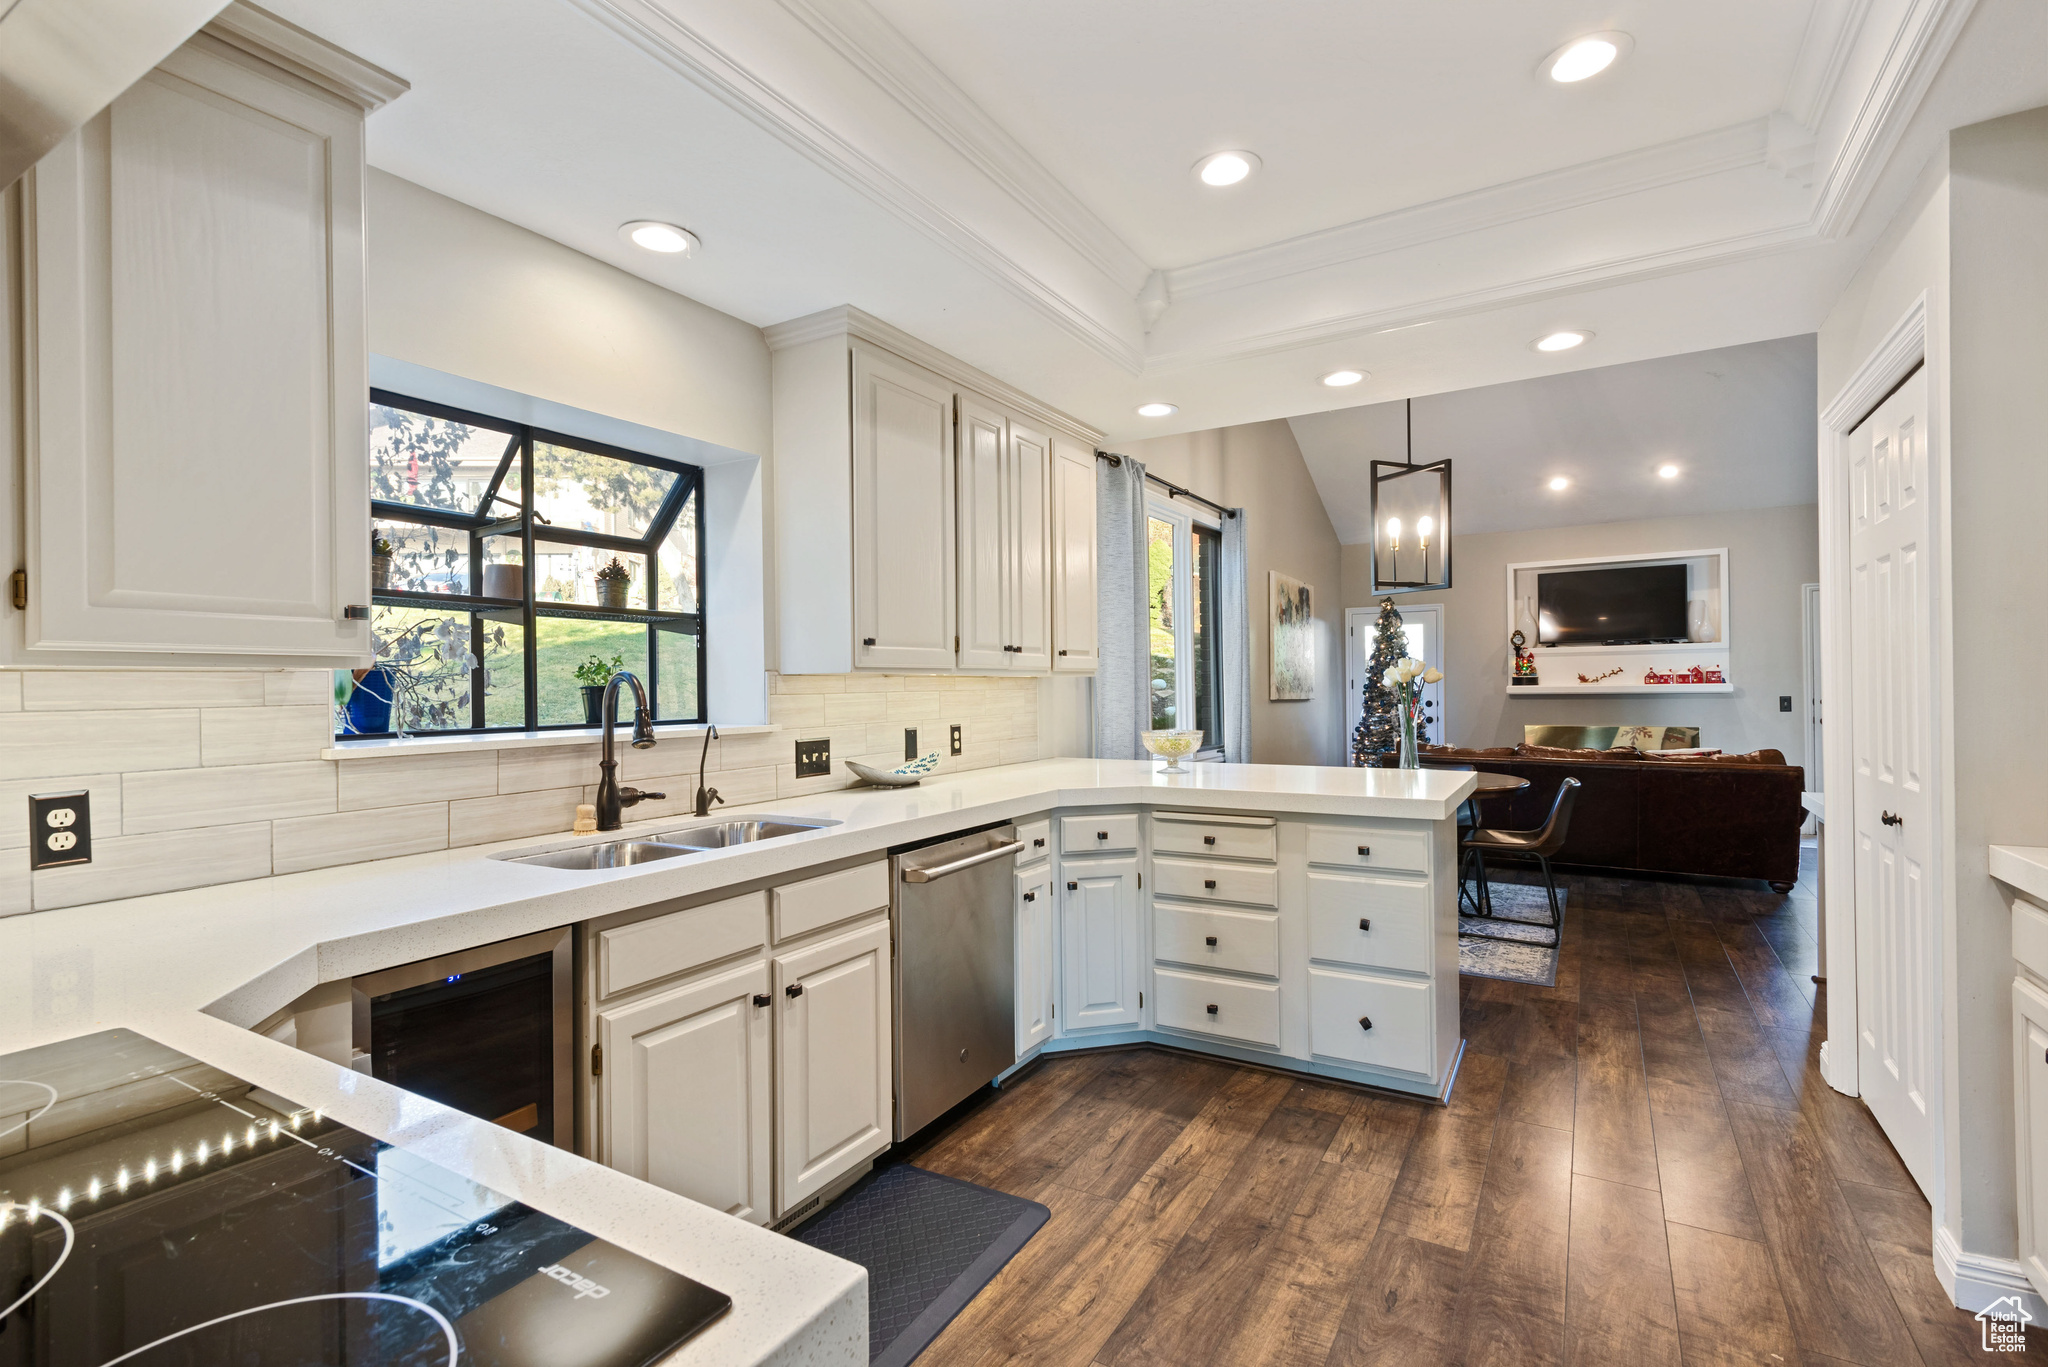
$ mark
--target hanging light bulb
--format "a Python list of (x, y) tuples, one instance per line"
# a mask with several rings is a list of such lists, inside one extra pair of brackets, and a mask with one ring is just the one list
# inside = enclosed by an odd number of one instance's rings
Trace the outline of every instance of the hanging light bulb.
[(1389, 547), (1391, 551), (1399, 551), (1399, 539), (1402, 528), (1401, 518), (1397, 517), (1389, 517), (1386, 522), (1386, 530), (1389, 541)]
[(1428, 516), (1423, 516), (1418, 520), (1417, 527), (1418, 536), (1422, 549), (1427, 550), (1429, 537), (1434, 529), (1434, 520)]

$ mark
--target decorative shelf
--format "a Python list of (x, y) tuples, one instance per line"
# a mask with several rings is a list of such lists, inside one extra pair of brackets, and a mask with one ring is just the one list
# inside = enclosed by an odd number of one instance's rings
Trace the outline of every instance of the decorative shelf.
[(1542, 684), (1531, 686), (1505, 686), (1504, 691), (1508, 697), (1554, 698), (1559, 697), (1584, 697), (1598, 695), (1674, 695), (1733, 694), (1736, 685), (1727, 682), (1648, 685), (1639, 682), (1582, 684), (1574, 682), (1569, 684)]

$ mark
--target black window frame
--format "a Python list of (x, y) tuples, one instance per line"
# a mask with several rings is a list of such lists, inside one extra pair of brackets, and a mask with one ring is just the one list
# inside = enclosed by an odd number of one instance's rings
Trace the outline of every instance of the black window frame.
[[(386, 589), (372, 592), (372, 605), (442, 611), (469, 608), (471, 647), (477, 661), (469, 692), (472, 723), (469, 727), (377, 732), (336, 732), (337, 741), (390, 738), (400, 735), (457, 736), (588, 730), (588, 721), (542, 723), (539, 718), (538, 623), (543, 618), (645, 623), (648, 655), (642, 681), (657, 724), (703, 724), (706, 719), (706, 524), (703, 468), (677, 460), (373, 387), (369, 403), (505, 434), (507, 446), (473, 513), (465, 513), (371, 497), (369, 506), (373, 527), (396, 523), (469, 533), (468, 594)], [(638, 538), (552, 526), (536, 536), (534, 453), (536, 444), (553, 445), (673, 473), (679, 476), (655, 513), (644, 536)], [(612, 609), (537, 598), (535, 540), (646, 557), (648, 609)], [(523, 724), (487, 726), (484, 653), (477, 649), (489, 620), (519, 621), (523, 628)], [(687, 613), (659, 607), (658, 551), (694, 496), (696, 500), (696, 609)], [(688, 718), (661, 715), (659, 631), (690, 635), (695, 640), (696, 714)], [(517, 534), (521, 541), (522, 596), (520, 600), (487, 598), (482, 592), (486, 537)], [(500, 493), (517, 460), (520, 492), (517, 512), (493, 516), (494, 508), (510, 502)], [(395, 699), (392, 721), (401, 721)]]

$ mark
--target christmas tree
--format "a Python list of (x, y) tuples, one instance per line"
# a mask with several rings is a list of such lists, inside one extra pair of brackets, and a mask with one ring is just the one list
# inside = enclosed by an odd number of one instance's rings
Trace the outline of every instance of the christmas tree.
[(1381, 599), (1373, 646), (1362, 683), (1361, 719), (1352, 738), (1352, 766), (1371, 767), (1382, 763), (1381, 756), (1399, 750), (1400, 736), (1393, 697), (1382, 681), (1385, 672), (1397, 665), (1408, 654), (1408, 644), (1401, 617), (1390, 597)]

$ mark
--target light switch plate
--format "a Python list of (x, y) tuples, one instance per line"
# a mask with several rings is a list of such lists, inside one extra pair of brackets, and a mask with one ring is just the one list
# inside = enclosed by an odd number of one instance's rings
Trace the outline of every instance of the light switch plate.
[(78, 791), (30, 795), (30, 866), (31, 870), (91, 863), (91, 829), (88, 791)]
[(797, 778), (829, 776), (831, 772), (830, 741), (828, 737), (809, 740), (796, 740), (795, 745), (795, 769)]
[(904, 761), (911, 761), (920, 757), (917, 747), (917, 738), (918, 734), (916, 728), (905, 728), (904, 735)]

